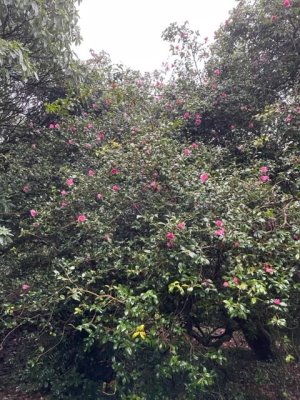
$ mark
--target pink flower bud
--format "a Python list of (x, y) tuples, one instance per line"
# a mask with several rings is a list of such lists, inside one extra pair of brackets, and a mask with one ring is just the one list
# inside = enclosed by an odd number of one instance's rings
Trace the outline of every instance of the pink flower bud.
[(237, 285), (239, 284), (239, 279), (236, 277), (233, 278), (233, 283)]
[(225, 229), (223, 228), (219, 228), (221, 229), (216, 230), (214, 234), (216, 236), (224, 236), (225, 232)]
[(71, 187), (72, 186), (74, 185), (74, 179), (72, 178), (68, 178), (66, 181), (67, 186)]
[(31, 216), (34, 218), (38, 215), (37, 211), (35, 209), (31, 209), (30, 212)]
[(175, 234), (171, 232), (168, 232), (166, 236), (167, 236), (167, 240), (172, 241), (175, 239)]
[(181, 230), (183, 230), (187, 227), (186, 226), (185, 222), (181, 222), (177, 224), (177, 228)]
[(265, 183), (269, 181), (269, 176), (267, 175), (262, 175), (260, 178), (261, 182)]
[(283, 3), (284, 7), (289, 8), (293, 5), (292, 4), (290, 0), (284, 0)]
[(86, 221), (87, 219), (87, 217), (83, 214), (79, 215), (77, 218), (77, 222), (82, 223)]
[(202, 183), (205, 183), (208, 179), (209, 176), (208, 173), (204, 173), (200, 175), (200, 179)]
[(261, 168), (261, 172), (264, 174), (266, 174), (268, 171), (268, 167), (266, 166), (262, 166)]

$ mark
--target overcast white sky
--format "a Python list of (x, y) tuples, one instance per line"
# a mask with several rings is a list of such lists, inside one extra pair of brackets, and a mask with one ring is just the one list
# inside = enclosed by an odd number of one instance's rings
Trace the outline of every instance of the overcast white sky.
[(76, 50), (79, 57), (83, 59), (89, 58), (89, 48), (97, 52), (103, 50), (107, 51), (115, 63), (122, 63), (129, 67), (143, 71), (150, 71), (161, 67), (161, 63), (167, 60), (169, 46), (161, 40), (161, 32), (172, 22), (182, 23), (188, 20), (192, 29), (199, 30), (203, 37), (213, 37), (213, 33), (221, 23), (227, 19), (229, 11), (235, 6), (237, 0), (84, 0), (79, 8), (81, 33), (84, 42)]

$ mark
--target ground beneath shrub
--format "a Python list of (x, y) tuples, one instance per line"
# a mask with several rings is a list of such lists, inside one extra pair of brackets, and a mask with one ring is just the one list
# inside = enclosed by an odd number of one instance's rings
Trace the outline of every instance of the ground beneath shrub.
[[(237, 331), (231, 341), (225, 343), (222, 347), (226, 356), (229, 361), (221, 372), (224, 374), (224, 381), (220, 383), (220, 387), (216, 387), (209, 394), (209, 398), (213, 400), (300, 400), (300, 364), (294, 362), (290, 363), (286, 363), (282, 357), (272, 362), (263, 362), (257, 360), (241, 334)], [(26, 394), (30, 391), (30, 387), (25, 385), (19, 386), (18, 380), (18, 376), (12, 374), (16, 373), (15, 363), (22, 362), (18, 356), (24, 349), (24, 340), (19, 342), (18, 337), (9, 342), (0, 353), (0, 400), (47, 400), (47, 397), (37, 394)]]

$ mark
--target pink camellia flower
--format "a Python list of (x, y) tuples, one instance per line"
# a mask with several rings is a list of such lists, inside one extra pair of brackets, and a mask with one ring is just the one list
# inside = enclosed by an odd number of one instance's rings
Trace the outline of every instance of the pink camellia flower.
[(22, 289), (24, 290), (28, 290), (30, 287), (31, 286), (26, 283), (25, 283), (23, 284), (22, 285)]
[(175, 234), (171, 232), (168, 232), (166, 236), (167, 238), (167, 240), (172, 241), (175, 239)]
[(214, 75), (216, 76), (220, 76), (221, 74), (221, 70), (218, 68), (214, 70)]
[(113, 191), (118, 192), (120, 189), (121, 188), (117, 185), (113, 185), (112, 187)]
[(253, 129), (254, 126), (253, 122), (250, 122), (248, 125), (249, 129)]
[(223, 228), (219, 228), (221, 229), (216, 230), (214, 234), (216, 235), (214, 236), (224, 236), (225, 232), (225, 229)]
[(226, 281), (223, 282), (223, 287), (226, 288), (229, 286), (229, 283)]
[(75, 140), (73, 139), (69, 139), (68, 142), (68, 144), (73, 145), (75, 145)]
[(266, 166), (262, 166), (261, 168), (261, 172), (264, 174), (266, 174), (268, 171), (268, 167)]
[(91, 177), (95, 175), (95, 171), (91, 169), (88, 171), (88, 176), (92, 176)]
[(268, 175), (262, 175), (260, 178), (261, 182), (265, 183), (269, 181), (269, 179), (270, 179)]
[(54, 129), (55, 125), (54, 127), (54, 124), (51, 123), (49, 126), (49, 129)]
[(177, 228), (181, 230), (183, 230), (187, 227), (186, 226), (185, 222), (181, 222), (177, 224)]
[(231, 130), (233, 130), (237, 127), (233, 124), (231, 124), (230, 127)]
[(184, 154), (185, 156), (189, 156), (191, 154), (191, 150), (187, 148), (184, 149)]
[(89, 143), (85, 143), (84, 146), (84, 148), (89, 150), (92, 149), (92, 145)]
[(197, 126), (201, 125), (202, 121), (201, 118), (196, 118), (195, 121), (195, 125)]
[(87, 217), (83, 214), (79, 215), (77, 218), (77, 222), (82, 223), (86, 221), (87, 219)]
[(278, 18), (278, 17), (274, 15), (273, 14), (271, 18), (272, 22), (275, 22)]
[(60, 207), (63, 208), (67, 207), (68, 203), (67, 201), (63, 201), (60, 203)]
[(183, 115), (184, 120), (185, 119), (189, 119), (190, 117), (190, 113), (189, 112), (185, 112)]
[(264, 270), (266, 273), (273, 274), (274, 271), (271, 265), (266, 263), (264, 267)]
[(61, 193), (61, 196), (65, 197), (66, 195), (67, 197), (68, 193), (66, 190), (63, 190), (59, 193)]
[(200, 177), (201, 182), (204, 183), (207, 181), (209, 176), (208, 173), (204, 172), (206, 173), (201, 174)]
[(289, 8), (293, 5), (292, 4), (290, 0), (284, 0), (283, 3), (284, 7)]
[(60, 127), (60, 126), (57, 122), (54, 126), (55, 129), (59, 129)]
[(157, 180), (156, 182), (155, 180), (151, 182), (149, 186), (152, 191), (155, 191), (156, 190), (158, 185)]
[(35, 209), (31, 209), (30, 211), (30, 215), (34, 218), (38, 215), (37, 211)]
[(220, 228), (223, 227), (223, 222), (220, 220), (216, 220), (215, 222), (216, 226)]
[(194, 149), (198, 148), (200, 146), (198, 144), (194, 142), (194, 143), (191, 144), (191, 147)]
[(67, 186), (71, 187), (72, 186), (74, 185), (74, 179), (72, 178), (68, 178), (66, 181)]
[(239, 285), (239, 279), (236, 277), (233, 278), (233, 283), (237, 285), (238, 283)]
[(280, 305), (281, 304), (281, 300), (277, 298), (273, 300), (273, 303), (276, 305)]
[(28, 193), (30, 190), (30, 188), (28, 184), (26, 185), (24, 185), (23, 190), (23, 192)]
[(102, 200), (103, 199), (103, 195), (100, 193), (99, 192), (96, 196), (97, 201), (98, 200)]
[(287, 114), (289, 115), (285, 118), (285, 121), (287, 124), (291, 123), (291, 122), (293, 118), (291, 114)]
[(119, 169), (115, 168), (114, 167), (111, 171), (111, 174), (114, 175), (118, 174), (120, 171)]
[(105, 134), (103, 131), (100, 131), (97, 135), (97, 139), (95, 140), (100, 141), (104, 140)]

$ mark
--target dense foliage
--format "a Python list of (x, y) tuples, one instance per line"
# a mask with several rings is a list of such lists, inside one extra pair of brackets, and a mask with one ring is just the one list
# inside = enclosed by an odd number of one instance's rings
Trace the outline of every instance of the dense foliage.
[[(78, 38), (76, 24), (77, 15), (73, 1), (20, 1), (17, 10), (8, 0), (0, 2), (1, 18), (9, 26), (0, 39), (0, 53), (5, 55), (1, 68), (4, 90), (0, 101), (16, 109), (1, 118), (3, 209), (0, 216), (1, 298), (2, 349), (17, 334), (24, 338), (24, 367), (22, 379), (56, 399), (101, 399), (110, 396), (116, 399), (216, 399), (217, 384), (223, 381), (229, 356), (225, 346), (238, 331), (259, 359), (272, 360), (277, 356), (278, 344), (286, 343), (299, 332), (300, 182), (299, 128), (300, 120), (299, 85), (300, 1), (240, 1), (228, 20), (217, 32), (211, 46), (187, 25), (172, 24), (162, 35), (170, 43), (172, 60), (163, 71), (145, 74), (112, 64), (106, 53), (92, 54), (89, 62), (80, 69), (80, 86), (75, 86), (69, 75), (71, 43)], [(63, 91), (50, 98), (48, 90), (53, 78)], [(287, 361), (297, 360), (298, 343), (285, 354)], [(18, 103), (14, 95), (19, 88), (27, 99)], [(50, 54), (37, 60), (34, 54), (43, 54), (46, 46)], [(17, 53), (21, 64), (11, 64)], [(23, 136), (11, 128), (19, 125)], [(38, 75), (28, 77), (31, 67)]]

